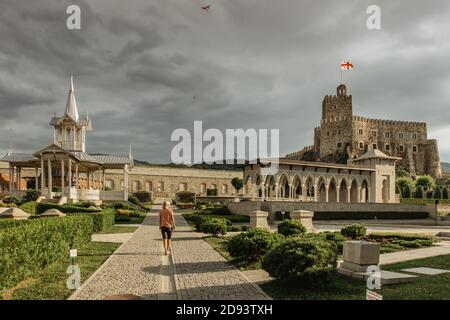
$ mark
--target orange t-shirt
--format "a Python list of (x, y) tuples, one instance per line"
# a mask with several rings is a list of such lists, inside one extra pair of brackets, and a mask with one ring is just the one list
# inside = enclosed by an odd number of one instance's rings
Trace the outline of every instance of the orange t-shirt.
[(161, 209), (159, 213), (160, 223), (160, 227), (175, 227), (175, 223), (173, 215), (173, 211), (169, 209)]

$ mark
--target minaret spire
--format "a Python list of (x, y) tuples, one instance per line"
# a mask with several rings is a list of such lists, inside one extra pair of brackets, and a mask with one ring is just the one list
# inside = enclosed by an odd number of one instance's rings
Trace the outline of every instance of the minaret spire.
[(78, 121), (79, 117), (74, 92), (73, 75), (71, 75), (70, 80), (70, 86), (67, 103), (66, 105), (65, 114), (66, 115), (73, 119), (74, 121)]

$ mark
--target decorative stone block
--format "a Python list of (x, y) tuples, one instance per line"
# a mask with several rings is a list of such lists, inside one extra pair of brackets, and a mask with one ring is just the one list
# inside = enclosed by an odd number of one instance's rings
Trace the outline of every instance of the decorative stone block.
[(27, 213), (18, 208), (9, 208), (0, 214), (0, 218), (10, 218), (18, 220), (25, 220), (29, 218), (30, 216), (31, 215)]
[(67, 197), (65, 196), (61, 196), (58, 202), (58, 205), (63, 205), (67, 203)]
[(264, 211), (254, 211), (249, 214), (250, 218), (250, 227), (254, 228), (258, 228), (269, 229), (268, 222), (268, 212)]
[(67, 215), (56, 209), (49, 209), (40, 215), (40, 217), (64, 217)]
[(298, 211), (294, 211), (290, 212), (290, 216), (292, 220), (299, 221), (306, 229), (308, 233), (312, 233), (316, 231), (315, 230), (313, 226), (313, 221), (314, 212), (305, 210), (296, 210)]
[(367, 267), (371, 265), (378, 265), (379, 261), (380, 253), (380, 244), (364, 241), (345, 241), (343, 245), (343, 259), (344, 261), (341, 267), (351, 270), (359, 272), (366, 271)]

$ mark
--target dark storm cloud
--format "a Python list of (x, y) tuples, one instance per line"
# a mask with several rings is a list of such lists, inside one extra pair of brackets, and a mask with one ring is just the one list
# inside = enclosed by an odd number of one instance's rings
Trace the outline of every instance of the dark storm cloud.
[[(74, 73), (78, 108), (83, 117), (88, 111), (95, 129), (87, 137), (89, 152), (126, 154), (131, 142), (136, 158), (156, 162), (169, 162), (171, 148), (170, 135), (174, 129), (182, 127), (192, 130), (194, 120), (202, 120), (205, 128), (280, 128), (282, 155), (312, 143), (314, 127), (319, 124), (323, 95), (334, 94), (340, 77), (338, 65), (341, 59), (350, 59), (357, 67), (343, 76), (353, 97), (355, 114), (377, 118), (428, 121), (429, 137), (439, 139), (442, 160), (450, 161), (449, 124), (450, 47), (449, 20), (450, 3), (445, 0), (420, 1), (298, 0), (212, 0), (210, 13), (201, 10), (202, 1), (193, 0), (134, 0), (58, 1), (46, 0), (24, 1), (2, 0), (0, 5), (0, 111), (2, 122), (0, 126), (0, 152), (4, 152), (12, 141), (15, 150), (32, 152), (49, 142), (52, 136), (48, 122), (53, 113), (62, 114), (66, 103), (69, 74)], [(65, 27), (66, 9), (69, 4), (80, 4), (82, 17), (81, 30), (70, 31)], [(367, 6), (380, 4), (382, 16), (382, 31), (371, 31), (366, 28)]]

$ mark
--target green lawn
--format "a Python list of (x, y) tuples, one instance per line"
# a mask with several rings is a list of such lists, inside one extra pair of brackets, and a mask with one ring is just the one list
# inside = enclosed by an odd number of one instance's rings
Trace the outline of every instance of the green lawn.
[[(321, 288), (306, 288), (296, 284), (284, 284), (277, 281), (272, 281), (261, 285), (261, 288), (269, 295), (275, 299), (318, 300), (365, 300), (366, 285), (364, 281), (360, 281), (348, 278), (336, 273), (329, 284)], [(410, 300), (414, 299), (419, 300), (450, 300), (450, 273), (432, 276), (420, 275), (417, 279), (410, 283), (383, 286), (378, 292), (382, 295), (384, 300)], [(450, 255), (446, 255), (395, 264), (383, 267), (382, 270), (396, 271), (400, 272), (401, 269), (417, 267), (429, 267), (450, 270)]]
[[(15, 289), (10, 290), (0, 296), (2, 299), (25, 300), (63, 300), (69, 297), (74, 291), (67, 288), (66, 282), (69, 275), (65, 273), (71, 262), (68, 257), (66, 260), (54, 263), (39, 272), (33, 277), (20, 282)], [(82, 283), (88, 279), (121, 244), (114, 243), (92, 242), (78, 249), (78, 257), (74, 260), (76, 265), (78, 265), (81, 271), (81, 281)]]
[(115, 225), (96, 234), (108, 234), (127, 233), (134, 233), (138, 228), (139, 227), (133, 226), (119, 226)]

